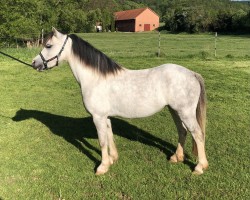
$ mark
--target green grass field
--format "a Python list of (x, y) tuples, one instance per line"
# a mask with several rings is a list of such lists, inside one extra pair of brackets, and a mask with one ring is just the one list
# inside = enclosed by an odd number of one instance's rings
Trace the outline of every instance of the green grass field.
[[(1, 93), (0, 120), (0, 199), (9, 200), (18, 199), (22, 200), (33, 199), (73, 200), (86, 199), (121, 199), (125, 200), (134, 199), (228, 199), (250, 199), (250, 173), (249, 169), (250, 159), (249, 151), (250, 113), (249, 93), (250, 85), (250, 54), (249, 50), (250, 42), (249, 36), (224, 36), (217, 40), (219, 44), (216, 59), (214, 56), (213, 41), (213, 35), (161, 35), (161, 45), (162, 57), (156, 57), (158, 41), (158, 34), (104, 33), (102, 34), (79, 34), (85, 39), (127, 68), (138, 69), (151, 67), (166, 63), (177, 63), (201, 74), (205, 79), (208, 101), (206, 149), (210, 167), (202, 176), (196, 176), (191, 173), (195, 165), (195, 158), (191, 153), (191, 135), (187, 138), (185, 163), (172, 164), (167, 161), (175, 150), (177, 142), (177, 132), (168, 110), (166, 109), (151, 117), (140, 119), (131, 119), (112, 118), (112, 123), (119, 154), (119, 161), (103, 176), (95, 176), (94, 172), (101, 159), (96, 131), (91, 118), (83, 106), (79, 87), (66, 63), (52, 70), (41, 73), (10, 59), (0, 55), (0, 89)], [(29, 63), (40, 49), (0, 49)], [(212, 43), (207, 44), (201, 43), (207, 38), (211, 38)], [(230, 41), (238, 41), (232, 48)]]

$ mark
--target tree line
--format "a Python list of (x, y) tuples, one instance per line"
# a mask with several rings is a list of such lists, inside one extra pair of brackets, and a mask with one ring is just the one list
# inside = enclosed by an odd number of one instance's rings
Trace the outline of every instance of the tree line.
[(140, 3), (147, 4), (151, 8), (157, 12), (160, 16), (161, 21), (166, 24), (160, 28), (173, 32), (186, 32), (190, 33), (207, 32), (217, 31), (218, 32), (246, 32), (250, 33), (250, 1), (246, 2), (233, 2), (230, 0), (135, 0), (135, 2)]
[(250, 4), (245, 4), (233, 3), (229, 0), (140, 0), (129, 1), (125, 0), (39, 0), (1, 0), (0, 9), (0, 38), (35, 38), (40, 34), (42, 28), (46, 32), (50, 31), (52, 26), (56, 27), (60, 30), (66, 32), (95, 32), (96, 21), (101, 23), (104, 31), (114, 30), (114, 18), (113, 13), (117, 11), (145, 7), (149, 7), (159, 14), (161, 21), (166, 24), (160, 29), (165, 29), (174, 32), (191, 32), (189, 33), (212, 31), (228, 31), (232, 32), (239, 31), (250, 31)]
[(180, 0), (178, 1), (169, 1), (165, 5), (164, 13), (162, 18), (165, 23), (165, 29), (174, 32), (187, 32), (191, 33), (206, 32), (216, 31), (217, 32), (246, 32), (250, 33), (250, 2), (246, 3), (238, 3), (232, 2), (228, 0), (189, 0)]

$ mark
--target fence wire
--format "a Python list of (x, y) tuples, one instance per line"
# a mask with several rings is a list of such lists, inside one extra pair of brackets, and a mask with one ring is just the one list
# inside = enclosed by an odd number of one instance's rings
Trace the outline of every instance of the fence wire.
[[(250, 38), (248, 35), (244, 36), (228, 36), (212, 34), (189, 35), (187, 34), (169, 34), (152, 32), (152, 33), (102, 33), (92, 34), (84, 34), (84, 39), (88, 41), (95, 46), (106, 53), (108, 55), (118, 57), (156, 56), (169, 57), (190, 57), (194, 56), (217, 57), (250, 57)], [(25, 39), (0, 37), (0, 48), (27, 48), (38, 47), (42, 39), (38, 34), (32, 34), (30, 35), (26, 35)], [(29, 38), (33, 38), (37, 35), (36, 39), (27, 39)], [(113, 36), (116, 34), (117, 37)]]

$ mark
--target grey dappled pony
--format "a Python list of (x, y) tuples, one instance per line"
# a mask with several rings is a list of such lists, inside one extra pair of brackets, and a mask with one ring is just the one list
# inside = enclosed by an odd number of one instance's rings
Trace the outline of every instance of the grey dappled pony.
[(75, 77), (80, 86), (85, 107), (88, 112), (92, 115), (94, 123), (96, 127), (100, 144), (102, 157), (101, 163), (97, 169), (96, 174), (103, 174), (107, 172), (109, 168), (118, 158), (118, 154), (116, 146), (113, 139), (113, 134), (111, 124), (109, 117), (114, 116), (118, 116), (126, 118), (137, 118), (150, 116), (164, 108), (169, 106), (178, 131), (179, 138), (176, 152), (171, 156), (170, 161), (175, 163), (184, 161), (184, 146), (187, 130), (191, 133), (193, 140), (193, 153), (198, 156), (198, 163), (194, 170), (194, 174), (202, 174), (204, 169), (208, 168), (208, 163), (205, 152), (205, 134), (206, 112), (206, 100), (204, 82), (201, 75), (181, 66), (174, 64), (165, 64), (154, 68), (139, 70), (130, 70), (123, 67), (112, 60), (103, 53), (95, 48), (85, 41), (73, 34), (69, 35), (65, 35), (54, 29), (46, 41), (43, 49), (40, 54), (35, 57), (32, 64), (34, 68), (40, 71), (51, 68), (58, 65), (62, 61), (68, 62)]

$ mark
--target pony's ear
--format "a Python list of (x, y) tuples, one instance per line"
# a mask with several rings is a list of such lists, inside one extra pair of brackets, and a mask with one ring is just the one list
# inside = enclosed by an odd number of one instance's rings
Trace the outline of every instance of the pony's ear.
[(57, 37), (63, 36), (62, 35), (59, 31), (58, 32), (56, 28), (52, 27), (52, 31), (54, 36)]
[(54, 27), (52, 27), (52, 32), (55, 34), (58, 32), (56, 28)]

